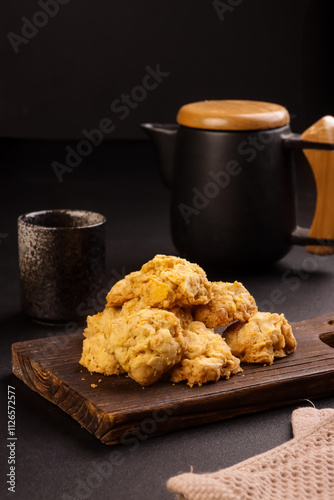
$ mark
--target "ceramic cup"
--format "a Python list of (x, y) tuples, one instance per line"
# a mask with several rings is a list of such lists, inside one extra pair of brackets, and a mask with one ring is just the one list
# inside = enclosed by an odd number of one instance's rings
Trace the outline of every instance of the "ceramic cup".
[(23, 311), (36, 320), (48, 323), (62, 323), (72, 320), (82, 319), (78, 312), (83, 303), (87, 304), (95, 299), (102, 286), (105, 270), (105, 228), (106, 220), (104, 216), (98, 213), (80, 210), (46, 210), (24, 214), (18, 217), (18, 240), (21, 302)]

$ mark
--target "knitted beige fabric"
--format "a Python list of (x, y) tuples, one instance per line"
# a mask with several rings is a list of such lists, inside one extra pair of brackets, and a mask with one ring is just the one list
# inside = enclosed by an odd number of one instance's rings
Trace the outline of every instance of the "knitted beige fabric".
[(318, 410), (314, 408), (301, 408), (294, 411), (292, 415), (293, 439), (269, 451), (251, 458), (229, 468), (208, 474), (199, 474), (187, 473), (169, 479), (167, 485), (170, 490), (176, 494), (179, 500), (300, 500), (334, 500), (334, 409)]

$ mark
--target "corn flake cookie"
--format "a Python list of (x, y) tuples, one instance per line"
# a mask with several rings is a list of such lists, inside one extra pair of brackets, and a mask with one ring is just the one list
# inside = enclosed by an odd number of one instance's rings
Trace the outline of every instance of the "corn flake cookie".
[(225, 339), (233, 354), (239, 358), (243, 362), (272, 364), (275, 358), (281, 358), (293, 352), (296, 348), (297, 344), (291, 328), (283, 314), (264, 312), (258, 312), (252, 316), (248, 322), (244, 324), (238, 323), (227, 328), (224, 333)]
[(178, 382), (186, 380), (190, 387), (196, 384), (200, 386), (204, 383), (211, 382), (215, 382), (222, 377), (228, 379), (231, 375), (242, 371), (240, 367), (240, 361), (232, 354), (231, 350), (222, 337), (211, 329), (207, 328), (202, 322), (194, 321), (183, 332), (186, 343), (186, 347), (185, 354), (180, 363), (171, 370), (169, 379), (173, 382)]
[(83, 344), (82, 357), (81, 355), (80, 363), (91, 372), (95, 372), (107, 375), (119, 375), (120, 373), (124, 373), (124, 369), (119, 364), (113, 352), (109, 350), (109, 349), (105, 335), (101, 332), (96, 334), (95, 336), (84, 339)]
[(172, 366), (179, 362), (183, 356), (184, 348), (184, 340), (180, 321), (173, 313), (159, 309), (144, 309), (126, 318), (120, 318), (113, 323), (112, 329), (112, 333), (109, 338), (109, 351), (114, 352), (117, 360), (121, 366), (135, 381), (144, 386), (149, 385), (157, 380)]
[(211, 300), (205, 305), (200, 306), (195, 309), (195, 320), (203, 322), (208, 328), (217, 328), (222, 326), (226, 326), (230, 323), (237, 320), (244, 322), (248, 320), (252, 314), (256, 312), (257, 308), (255, 300), (245, 287), (239, 282), (235, 281), (234, 283), (214, 282), (210, 283), (210, 290)]
[(159, 307), (168, 309), (176, 306), (181, 307), (199, 304), (205, 304), (209, 302), (210, 296), (210, 291), (209, 282), (203, 269), (196, 264), (191, 263), (182, 258), (170, 256), (158, 255), (154, 259), (143, 265), (140, 271), (133, 272), (115, 284), (107, 295), (108, 306), (121, 306), (126, 302), (132, 299), (139, 298), (143, 307)]

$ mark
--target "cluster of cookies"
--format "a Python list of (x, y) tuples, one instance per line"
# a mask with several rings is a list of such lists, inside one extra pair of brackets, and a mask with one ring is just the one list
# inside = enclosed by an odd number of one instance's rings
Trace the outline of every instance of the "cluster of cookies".
[[(240, 361), (272, 364), (274, 357), (281, 357), (295, 350), (296, 342), (290, 326), (282, 314), (259, 313), (254, 299), (241, 283), (209, 282), (202, 268), (184, 259), (172, 256), (157, 255), (138, 271), (131, 273), (114, 285), (107, 296), (107, 304), (103, 312), (88, 317), (80, 363), (90, 371), (110, 375), (126, 373), (141, 385), (146, 386), (163, 377), (176, 383), (185, 380), (191, 386), (217, 380), (222, 377), (227, 378), (241, 371)], [(213, 330), (219, 327), (228, 327), (222, 336)]]

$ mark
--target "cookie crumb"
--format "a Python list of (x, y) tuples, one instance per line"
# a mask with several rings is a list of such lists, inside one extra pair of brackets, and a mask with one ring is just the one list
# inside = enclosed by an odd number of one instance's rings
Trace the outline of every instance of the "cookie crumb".
[(93, 384), (95, 383), (91, 384), (92, 389), (93, 388), (96, 388), (97, 386), (97, 384)]

